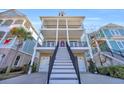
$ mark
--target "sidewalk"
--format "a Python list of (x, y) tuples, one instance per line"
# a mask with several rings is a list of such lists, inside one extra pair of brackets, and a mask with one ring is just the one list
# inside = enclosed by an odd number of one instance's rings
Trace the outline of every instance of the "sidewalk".
[[(46, 84), (47, 77), (47, 73), (43, 73), (43, 72), (41, 73), (35, 73), (28, 75), (24, 75), (9, 79), (0, 81), (0, 84)], [(82, 84), (124, 84), (124, 80), (116, 78), (114, 78), (107, 76), (95, 74), (87, 73), (83, 73), (82, 72), (81, 77)]]
[(41, 73), (35, 73), (28, 75), (24, 75), (13, 78), (0, 81), (0, 84), (45, 84), (46, 83), (47, 75), (44, 71), (44, 74), (43, 72)]
[(124, 80), (123, 79), (115, 78), (107, 76), (96, 74), (86, 73), (82, 73), (81, 76), (82, 84), (124, 84)]

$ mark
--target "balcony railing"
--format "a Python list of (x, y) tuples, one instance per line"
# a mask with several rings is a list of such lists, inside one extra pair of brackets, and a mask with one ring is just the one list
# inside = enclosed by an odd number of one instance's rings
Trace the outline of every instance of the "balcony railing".
[(56, 46), (56, 42), (54, 41), (47, 41), (49, 42), (45, 41), (43, 42), (41, 47), (55, 47)]
[[(70, 41), (70, 47), (88, 47), (88, 46), (87, 42), (82, 42), (76, 41), (72, 42), (74, 41)], [(56, 42), (54, 41), (44, 41), (42, 44), (42, 46), (37, 46), (40, 47), (55, 47), (56, 46)]]
[(83, 41), (85, 42), (78, 42), (80, 41), (72, 42), (70, 40), (70, 47), (88, 47), (88, 46), (87, 42)]

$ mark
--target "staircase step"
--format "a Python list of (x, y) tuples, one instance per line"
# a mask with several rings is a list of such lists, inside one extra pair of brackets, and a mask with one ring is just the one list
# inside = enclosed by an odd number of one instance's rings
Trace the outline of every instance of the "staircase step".
[(58, 62), (55, 62), (54, 65), (74, 65), (71, 63), (64, 63), (60, 62), (62, 63)]
[(66, 60), (60, 60), (56, 59), (55, 62), (73, 62), (69, 59), (70, 60), (64, 59)]
[(52, 69), (75, 69), (73, 68), (65, 68), (55, 67)]
[(65, 60), (70, 60), (70, 58), (57, 58), (54, 60), (62, 60), (60, 61)]
[(77, 78), (76, 74), (51, 74), (50, 78)]
[(76, 71), (73, 69), (59, 69), (55, 70), (57, 69), (52, 69), (52, 72), (61, 72), (59, 73), (64, 72), (62, 73), (66, 72), (64, 73), (69, 72), (71, 73), (72, 71), (72, 73)]
[(65, 78), (66, 77), (62, 78), (58, 78), (52, 77), (54, 78), (50, 78), (50, 80), (78, 80), (78, 79), (74, 77), (73, 79), (73, 77), (69, 78), (71, 77), (67, 78), (69, 77)]
[(75, 74), (75, 72), (53, 72), (50, 74)]
[(73, 64), (54, 64), (54, 66), (73, 66)]
[(48, 83), (53, 84), (78, 84), (78, 80), (50, 80), (50, 82)]
[(64, 69), (69, 68), (74, 68), (72, 64), (71, 66), (65, 65), (67, 66), (53, 66), (53, 68), (66, 68)]

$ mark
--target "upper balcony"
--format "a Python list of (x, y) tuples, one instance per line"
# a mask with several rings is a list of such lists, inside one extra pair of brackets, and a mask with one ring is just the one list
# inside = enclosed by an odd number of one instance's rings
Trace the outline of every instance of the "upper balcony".
[[(80, 41), (70, 41), (70, 48), (71, 48), (73, 52), (81, 52), (89, 49), (87, 42), (83, 41), (82, 42)], [(42, 46), (38, 45), (36, 49), (45, 53), (49, 53), (54, 51), (56, 44), (56, 42), (54, 41), (44, 41), (42, 44)], [(58, 45), (61, 46), (61, 44)]]

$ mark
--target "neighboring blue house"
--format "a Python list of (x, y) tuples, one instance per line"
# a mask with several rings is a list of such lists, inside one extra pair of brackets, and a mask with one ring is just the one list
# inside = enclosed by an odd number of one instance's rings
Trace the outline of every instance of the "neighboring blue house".
[(108, 48), (112, 50), (113, 51), (124, 51), (124, 27), (119, 25), (110, 23), (111, 24), (106, 25), (102, 27), (97, 31), (96, 31), (94, 35), (95, 35), (96, 40), (98, 41), (98, 45), (101, 51), (108, 49)]

